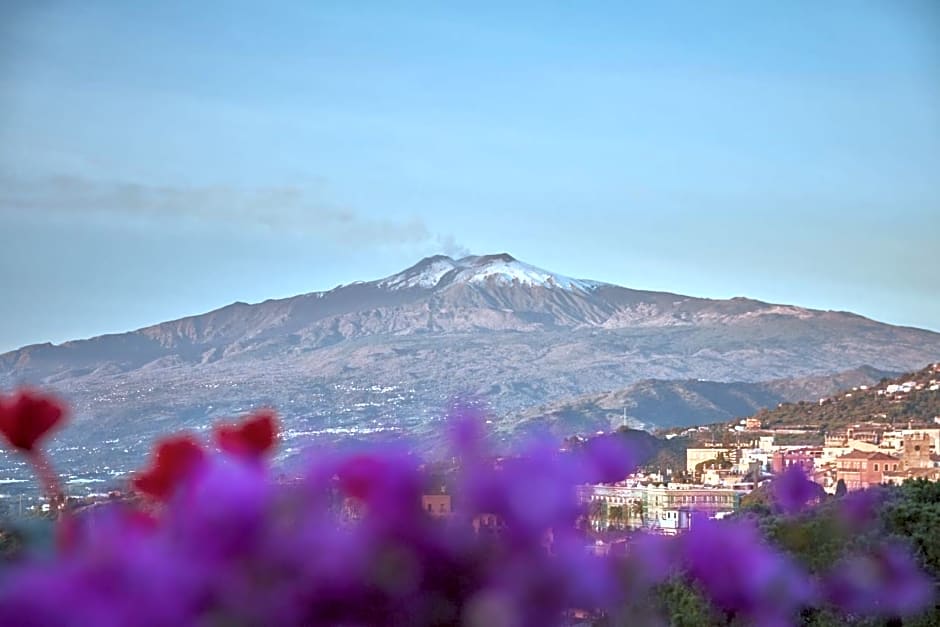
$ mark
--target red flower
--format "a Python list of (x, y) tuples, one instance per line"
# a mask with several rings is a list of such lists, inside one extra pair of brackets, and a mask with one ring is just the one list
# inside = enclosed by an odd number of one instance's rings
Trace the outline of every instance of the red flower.
[(222, 424), (216, 425), (214, 431), (215, 439), (220, 449), (231, 454), (242, 455), (250, 457), (260, 457), (273, 449), (277, 440), (277, 425), (274, 412), (269, 410), (262, 410), (248, 416), (238, 424)]
[(66, 411), (64, 405), (54, 397), (27, 390), (22, 390), (9, 399), (0, 398), (0, 431), (12, 447), (25, 451), (32, 451), (41, 438), (64, 419)]
[(143, 493), (160, 500), (165, 500), (171, 496), (176, 489), (203, 461), (205, 453), (199, 442), (192, 435), (181, 435), (163, 440), (156, 446), (154, 463), (150, 469), (137, 475), (133, 481), (134, 488)]
[(365, 500), (371, 495), (384, 470), (383, 462), (374, 456), (366, 454), (360, 454), (352, 457), (345, 461), (338, 469), (337, 473), (342, 491), (349, 496)]

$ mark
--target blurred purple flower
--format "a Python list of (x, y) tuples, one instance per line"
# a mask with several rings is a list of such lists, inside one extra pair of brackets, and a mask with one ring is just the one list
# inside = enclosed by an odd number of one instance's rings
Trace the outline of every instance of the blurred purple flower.
[(583, 480), (588, 483), (613, 483), (622, 480), (637, 468), (637, 454), (620, 434), (609, 434), (588, 440), (583, 451), (586, 475)]
[(639, 576), (634, 578), (634, 580), (641, 579), (645, 587), (661, 583), (665, 581), (676, 572), (676, 564), (678, 560), (678, 546), (674, 539), (663, 536), (646, 533), (641, 533), (631, 538), (629, 548), (628, 561), (636, 570)]
[(876, 518), (878, 509), (884, 498), (883, 492), (877, 488), (869, 488), (864, 490), (855, 491), (847, 494), (838, 502), (837, 516), (841, 523), (846, 527), (849, 532), (860, 531), (870, 524)]
[(807, 477), (805, 471), (800, 465), (795, 464), (789, 466), (777, 477), (773, 481), (771, 485), (775, 501), (783, 512), (789, 514), (799, 513), (813, 500), (818, 498), (821, 487)]
[(466, 458), (479, 458), (482, 454), (485, 440), (484, 423), (484, 413), (478, 406), (467, 400), (460, 400), (453, 403), (448, 413), (447, 425), (449, 440), (455, 452)]
[[(321, 453), (296, 482), (276, 483), (261, 455), (211, 453), (188, 441), (157, 460), (150, 493), (163, 497), (145, 513), (130, 507), (101, 507), (69, 521), (67, 546), (49, 559), (28, 559), (0, 573), (0, 623), (20, 625), (296, 625), (325, 624), (364, 625), (495, 624), (539, 627), (559, 623), (565, 611), (581, 608), (618, 614), (657, 584), (685, 571), (717, 605), (761, 625), (786, 625), (817, 596), (814, 581), (784, 555), (765, 545), (755, 527), (746, 522), (693, 519), (691, 532), (677, 539), (640, 535), (633, 539), (624, 557), (598, 557), (587, 552), (584, 538), (574, 525), (582, 512), (575, 487), (587, 482), (615, 482), (633, 470), (636, 458), (620, 435), (598, 438), (574, 454), (562, 452), (551, 442), (533, 441), (511, 458), (494, 461), (483, 447), (482, 415), (469, 405), (451, 412), (454, 453), (464, 462), (453, 485), (457, 515), (450, 520), (432, 519), (420, 508), (424, 480), (414, 457), (395, 447), (379, 447), (353, 454)], [(833, 601), (853, 612), (911, 613), (931, 600), (930, 582), (907, 555), (890, 546), (870, 555), (853, 558), (828, 577), (826, 590)], [(816, 494), (801, 473), (789, 472), (778, 478), (777, 497), (785, 511), (797, 511)], [(475, 533), (472, 522), (481, 514), (498, 520), (497, 533)], [(844, 499), (850, 520), (868, 510), (866, 502)], [(259, 422), (258, 448), (267, 451), (269, 426)], [(346, 516), (352, 504), (358, 506), (357, 516)]]
[(265, 468), (246, 459), (222, 454), (212, 456), (183, 488), (171, 500), (166, 518), (168, 531), (179, 535), (174, 539), (192, 556), (203, 556), (213, 559), (224, 559), (248, 553), (256, 547), (266, 524), (266, 519), (273, 496), (273, 491)]
[(699, 582), (706, 593), (721, 608), (738, 612), (754, 620), (789, 620), (804, 606), (812, 602), (817, 595), (812, 578), (789, 558), (766, 545), (757, 529), (748, 521), (700, 521), (681, 538), (684, 561), (692, 578)]
[(827, 578), (825, 584), (827, 595), (831, 602), (850, 613), (886, 616), (911, 616), (931, 605), (935, 597), (935, 584), (918, 566), (908, 551), (898, 545), (883, 545), (868, 554), (856, 555), (848, 558), (836, 566)]
[(339, 460), (336, 470), (340, 488), (345, 495), (354, 499), (362, 505), (366, 514), (375, 512), (367, 518), (370, 525), (391, 526), (405, 528), (410, 524), (418, 524), (424, 519), (420, 508), (422, 488), (422, 483), (416, 460), (402, 451), (389, 447), (382, 451), (358, 454)]
[(193, 623), (198, 609), (201, 582), (182, 553), (132, 510), (118, 507), (105, 507), (84, 517), (76, 529), (73, 547), (53, 562), (36, 561), (25, 564), (0, 584), (0, 614), (4, 625), (51, 625), (152, 626)]

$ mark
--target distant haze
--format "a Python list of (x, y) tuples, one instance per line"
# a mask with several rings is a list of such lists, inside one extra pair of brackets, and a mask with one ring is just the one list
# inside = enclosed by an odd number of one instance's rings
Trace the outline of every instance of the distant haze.
[(602, 3), (428, 4), (283, 2), (275, 8), (238, 2), (221, 11), (210, 3), (161, 2), (146, 5), (92, 0), (80, 3), (2, 3), (0, 25), (0, 353), (26, 345), (125, 331), (242, 301), (259, 302), (391, 274), (425, 256), (440, 252), (455, 257), (505, 250), (543, 268), (630, 287), (716, 298), (741, 296), (826, 310), (849, 310), (884, 322), (940, 330), (940, 274), (937, 265), (940, 219), (940, 5), (934, 1)]

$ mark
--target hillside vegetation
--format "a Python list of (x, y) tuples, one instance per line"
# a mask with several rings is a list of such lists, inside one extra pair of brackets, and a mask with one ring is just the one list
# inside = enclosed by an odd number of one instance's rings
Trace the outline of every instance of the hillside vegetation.
[(873, 386), (885, 377), (897, 375), (866, 366), (840, 373), (780, 379), (763, 382), (725, 382), (690, 379), (684, 380), (646, 380), (612, 391), (565, 399), (525, 410), (516, 418), (528, 427), (538, 424), (563, 435), (572, 430), (588, 433), (623, 425), (644, 428), (667, 428), (719, 423), (752, 415), (760, 409), (777, 406), (782, 403), (815, 400), (854, 386)]
[(778, 408), (761, 410), (755, 414), (765, 429), (804, 426), (816, 427), (821, 431), (829, 431), (868, 421), (899, 425), (910, 421), (919, 422), (930, 422), (940, 415), (940, 364), (932, 364), (917, 372), (906, 374), (892, 379), (884, 378), (878, 384), (870, 386), (857, 386), (832, 396), (822, 398), (815, 402), (782, 403)]

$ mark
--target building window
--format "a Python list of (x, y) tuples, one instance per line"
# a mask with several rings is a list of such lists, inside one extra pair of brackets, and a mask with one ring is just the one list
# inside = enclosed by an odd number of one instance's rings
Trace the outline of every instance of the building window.
[(878, 471), (879, 470), (879, 466), (876, 462), (874, 465), (874, 471)]
[(894, 464), (893, 466), (893, 470), (897, 471), (898, 469), (898, 464)]

